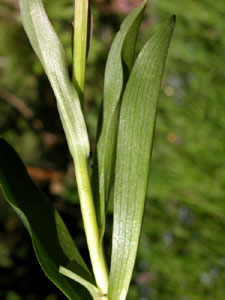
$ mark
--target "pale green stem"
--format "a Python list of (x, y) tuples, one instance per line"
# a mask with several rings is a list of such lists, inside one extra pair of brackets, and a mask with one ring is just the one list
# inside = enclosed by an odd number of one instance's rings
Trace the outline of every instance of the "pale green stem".
[[(98, 287), (103, 294), (107, 294), (108, 290), (108, 272), (102, 244), (100, 241), (99, 231), (97, 223), (96, 215), (88, 170), (87, 159), (84, 155), (76, 155), (74, 163), (80, 202), (82, 215), (87, 242), (92, 266), (96, 282)], [(83, 108), (84, 102), (85, 71), (87, 51), (87, 42), (88, 18), (89, 0), (75, 0), (74, 30), (73, 59), (73, 78), (74, 84), (79, 96), (82, 108)]]
[(81, 104), (82, 109), (84, 105), (84, 99), (85, 77), (85, 71), (87, 51), (87, 43), (88, 21), (88, 14), (89, 0), (75, 0), (75, 4), (74, 25), (73, 56), (73, 79)]
[(78, 189), (84, 226), (85, 231), (92, 265), (97, 285), (103, 294), (107, 294), (108, 290), (108, 275), (107, 266), (105, 260), (104, 251), (102, 245), (100, 241), (95, 210), (89, 176), (87, 162), (86, 158), (79, 157), (75, 162), (75, 169)]

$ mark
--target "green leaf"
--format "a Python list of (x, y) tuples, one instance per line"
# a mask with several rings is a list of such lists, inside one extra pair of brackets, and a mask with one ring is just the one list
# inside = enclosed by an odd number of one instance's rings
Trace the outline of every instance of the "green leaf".
[(17, 213), (31, 235), (34, 249), (39, 262), (43, 270), (49, 279), (71, 300), (80, 299), (90, 299), (89, 294), (80, 286), (69, 280), (59, 273), (59, 265), (68, 265), (70, 261), (75, 260), (77, 264), (81, 266), (90, 274), (88, 269), (72, 239), (64, 223), (59, 214), (48, 199), (45, 196), (36, 186), (30, 178), (22, 162), (17, 154), (3, 138), (0, 138), (0, 186), (6, 199)]
[(143, 16), (144, 9), (146, 5), (146, 1), (143, 1), (124, 21), (112, 44), (106, 65), (103, 101), (99, 118), (96, 149), (94, 163), (92, 178), (92, 186), (96, 207), (98, 223), (99, 225), (101, 239), (105, 229), (105, 217), (106, 205), (108, 201), (114, 172), (117, 134), (118, 130), (118, 123), (121, 101), (121, 97), (133, 64), (134, 54), (139, 26)]
[(172, 35), (176, 17), (172, 17), (166, 24), (162, 25), (159, 29), (147, 43), (140, 53), (133, 68), (123, 96), (120, 115), (118, 135), (116, 170), (114, 197), (113, 243), (111, 266), (109, 284), (109, 300), (122, 300), (126, 298), (132, 274), (138, 247), (146, 194), (149, 172), (153, 138), (155, 123), (158, 97), (169, 44)]
[(89, 142), (85, 123), (78, 96), (73, 84), (70, 80), (67, 65), (65, 54), (62, 46), (46, 14), (41, 0), (20, 0), (20, 6), (23, 24), (28, 37), (33, 48), (39, 58), (48, 77), (56, 97), (59, 111), (64, 130), (68, 141), (70, 151), (75, 160), (80, 154), (87, 158), (89, 155)]
[[(99, 241), (99, 231), (95, 214), (95, 210), (87, 165), (87, 159), (89, 155), (89, 142), (85, 123), (78, 95), (69, 77), (65, 55), (61, 44), (46, 14), (41, 0), (20, 0), (21, 11), (24, 27), (32, 45), (42, 64), (49, 79), (57, 100), (58, 108), (68, 143), (70, 151), (73, 157), (75, 165), (75, 171), (79, 197), (80, 201), (85, 233), (91, 261), (96, 280), (99, 287), (101, 286), (102, 290), (106, 291), (108, 287), (108, 274), (102, 247)], [(73, 52), (76, 53), (76, 48)]]
[(94, 300), (101, 300), (103, 296), (102, 294), (96, 286), (95, 283), (94, 278), (83, 268), (74, 261), (72, 261), (66, 268), (62, 266), (60, 266), (60, 270), (59, 268), (60, 273), (77, 282), (84, 286), (90, 293)]

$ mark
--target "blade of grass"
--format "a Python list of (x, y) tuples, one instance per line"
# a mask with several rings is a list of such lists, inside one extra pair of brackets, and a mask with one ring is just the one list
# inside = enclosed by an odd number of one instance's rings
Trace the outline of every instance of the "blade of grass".
[(169, 21), (160, 27), (159, 29), (147, 43), (140, 53), (131, 72), (123, 97), (120, 115), (118, 137), (116, 171), (114, 197), (113, 245), (109, 284), (109, 300), (124, 300), (127, 294), (134, 266), (140, 234), (148, 179), (156, 115), (157, 103), (167, 53), (175, 22), (175, 17), (172, 17)]
[(103, 102), (99, 118), (97, 138), (97, 142), (94, 161), (92, 179), (92, 187), (94, 195), (97, 217), (100, 233), (100, 239), (102, 239), (105, 229), (105, 215), (106, 207), (109, 197), (112, 180), (114, 171), (116, 143), (118, 126), (118, 121), (121, 102), (121, 97), (131, 69), (132, 68), (137, 36), (141, 20), (142, 20), (144, 9), (146, 5), (146, 1), (143, 1), (124, 21), (112, 44), (106, 65), (103, 98)]
[(82, 267), (88, 274), (91, 274), (86, 265), (72, 239), (62, 219), (47, 197), (39, 190), (30, 178), (22, 162), (17, 154), (5, 140), (0, 137), (0, 186), (6, 199), (16, 212), (26, 227), (30, 234), (35, 252), (39, 262), (43, 270), (47, 276), (70, 300), (90, 299), (89, 294), (80, 286), (72, 282), (59, 273), (59, 265), (66, 265), (75, 260), (78, 266)]

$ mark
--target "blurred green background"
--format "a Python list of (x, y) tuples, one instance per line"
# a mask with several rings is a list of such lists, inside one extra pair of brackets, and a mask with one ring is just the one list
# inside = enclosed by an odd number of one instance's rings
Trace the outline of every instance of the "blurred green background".
[[(158, 24), (173, 14), (177, 14), (177, 23), (169, 54), (160, 96), (150, 177), (143, 229), (137, 261), (128, 300), (197, 300), (208, 299), (221, 300), (225, 299), (225, 154), (225, 70), (224, 66), (225, 52), (225, 0), (191, 0), (187, 1), (173, 0), (150, 0), (147, 8), (138, 43), (139, 50)], [(1, 0), (0, 5), (0, 132), (13, 146), (19, 153), (35, 181), (52, 200), (60, 212), (71, 232), (79, 232), (74, 238), (85, 257), (87, 253), (75, 184), (72, 161), (69, 154), (59, 118), (53, 93), (40, 64), (31, 48), (21, 25), (17, 0)], [(1, 195), (0, 200), (0, 299), (13, 300), (56, 300), (65, 298), (43, 274), (35, 258), (28, 233)], [(93, 152), (97, 117), (103, 86), (104, 67), (111, 42), (124, 17), (139, 1), (104, 1), (96, 0), (93, 5), (94, 31), (87, 65), (86, 108), (86, 117)], [(70, 46), (73, 12), (73, 0), (44, 0), (45, 5), (50, 18), (66, 50), (71, 70), (71, 50)], [(110, 244), (113, 214), (109, 213), (106, 236), (107, 254), (110, 255)]]

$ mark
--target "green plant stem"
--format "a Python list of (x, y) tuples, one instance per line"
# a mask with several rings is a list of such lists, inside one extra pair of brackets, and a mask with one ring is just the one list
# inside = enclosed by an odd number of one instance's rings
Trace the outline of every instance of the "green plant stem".
[(73, 58), (73, 80), (80, 99), (82, 110), (84, 106), (84, 99), (85, 77), (85, 67), (86, 63), (87, 45), (88, 20), (89, 0), (76, 0), (75, 3), (74, 26), (73, 49), (74, 49)]
[[(87, 242), (92, 266), (96, 282), (98, 287), (103, 294), (107, 294), (108, 290), (108, 272), (103, 249), (102, 243), (100, 242), (100, 238), (93, 198), (88, 170), (87, 157), (78, 154), (74, 156), (75, 168), (78, 189), (82, 215)], [(88, 16), (89, 4), (89, 0), (76, 0), (75, 3), (73, 49), (73, 79), (75, 87), (79, 97), (82, 109), (84, 105), (85, 72), (87, 49)]]
[(108, 290), (108, 272), (103, 249), (102, 243), (100, 241), (99, 233), (96, 216), (89, 176), (87, 162), (86, 158), (80, 156), (75, 162), (75, 169), (77, 182), (82, 214), (84, 224), (84, 228), (87, 240), (88, 247), (91, 261), (97, 285), (103, 294), (107, 294)]

